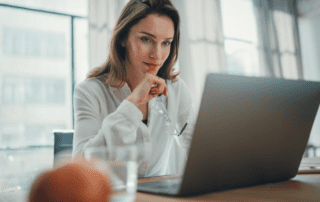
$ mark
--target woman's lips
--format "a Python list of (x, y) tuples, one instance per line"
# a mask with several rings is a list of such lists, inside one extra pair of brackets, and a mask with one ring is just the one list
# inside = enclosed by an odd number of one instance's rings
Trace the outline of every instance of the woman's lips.
[(150, 69), (154, 69), (158, 67), (159, 65), (160, 67), (160, 64), (148, 63), (144, 62), (144, 64), (146, 64)]

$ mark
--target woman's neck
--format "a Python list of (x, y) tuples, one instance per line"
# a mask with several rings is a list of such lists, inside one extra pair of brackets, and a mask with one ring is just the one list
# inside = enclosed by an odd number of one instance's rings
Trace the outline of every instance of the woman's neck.
[(133, 91), (136, 87), (138, 84), (135, 80), (136, 79), (132, 79), (128, 78), (128, 77), (127, 75), (127, 80), (126, 81), (132, 93)]
[(136, 88), (143, 79), (144, 77), (145, 76), (140, 73), (136, 71), (132, 68), (127, 68), (126, 71), (126, 81), (128, 85), (131, 90), (131, 92)]

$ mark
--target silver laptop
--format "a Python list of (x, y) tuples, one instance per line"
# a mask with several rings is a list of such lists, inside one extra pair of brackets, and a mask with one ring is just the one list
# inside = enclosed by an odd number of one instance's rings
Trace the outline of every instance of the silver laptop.
[(310, 133), (320, 102), (320, 82), (314, 82), (268, 78), (262, 78), (215, 74), (207, 74), (206, 81), (201, 104), (187, 160), (182, 178), (138, 184), (138, 191), (169, 195), (184, 196), (201, 194), (205, 193), (280, 181), (288, 180), (296, 175), (309, 138)]

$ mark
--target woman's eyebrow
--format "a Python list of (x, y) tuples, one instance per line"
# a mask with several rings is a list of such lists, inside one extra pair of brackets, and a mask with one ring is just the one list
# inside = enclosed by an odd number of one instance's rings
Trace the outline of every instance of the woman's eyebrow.
[[(156, 39), (157, 37), (154, 35), (150, 33), (145, 32), (141, 31), (143, 32), (139, 32), (150, 36), (151, 36), (151, 37)], [(172, 38), (168, 37), (170, 38), (165, 38), (168, 39), (174, 39)]]

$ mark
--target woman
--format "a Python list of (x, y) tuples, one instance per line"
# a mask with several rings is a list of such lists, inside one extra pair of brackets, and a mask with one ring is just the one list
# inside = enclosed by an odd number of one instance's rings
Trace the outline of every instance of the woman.
[[(85, 148), (96, 146), (103, 146), (112, 147), (116, 146), (137, 145), (145, 154), (138, 157), (138, 168), (139, 176), (151, 176), (182, 173), (186, 159), (188, 147), (190, 143), (192, 132), (192, 124), (189, 119), (193, 116), (192, 98), (184, 82), (177, 78), (178, 73), (174, 73), (173, 66), (177, 60), (178, 56), (180, 32), (180, 21), (178, 12), (169, 0), (148, 0), (142, 1), (132, 0), (125, 6), (118, 19), (111, 39), (109, 56), (105, 64), (100, 67), (93, 69), (86, 80), (78, 85), (75, 89), (75, 128), (73, 156), (82, 155)], [(167, 107), (168, 115), (175, 126), (181, 130), (185, 123), (189, 122), (182, 135), (178, 136), (163, 132), (165, 127), (165, 118), (152, 110), (152, 106), (157, 100), (156, 96), (161, 96), (163, 104)]]

